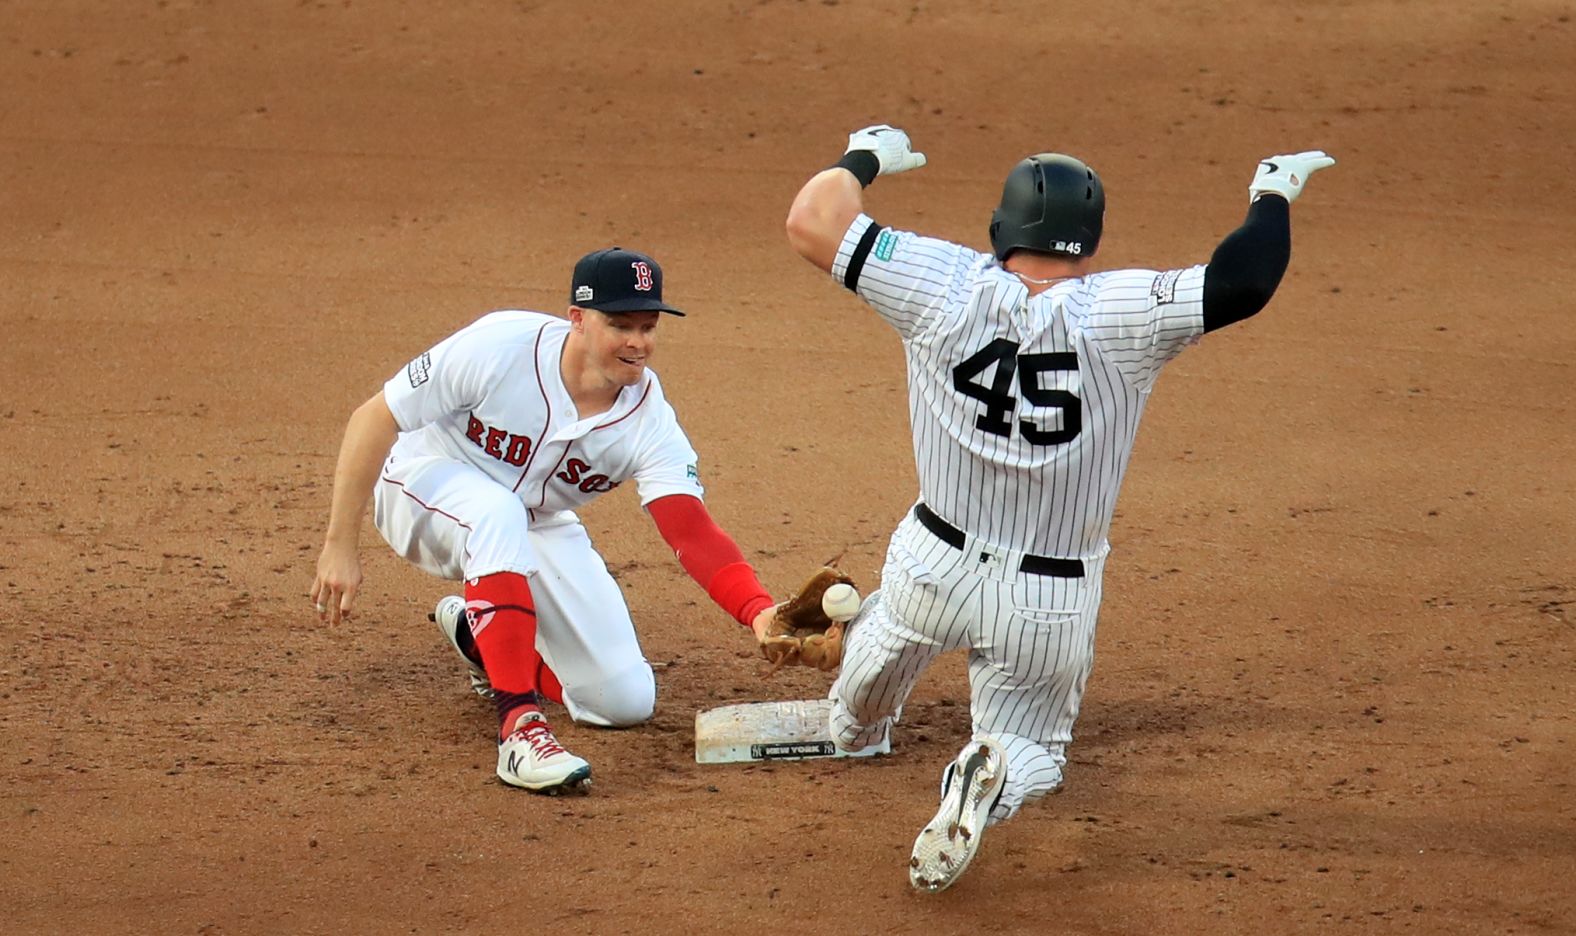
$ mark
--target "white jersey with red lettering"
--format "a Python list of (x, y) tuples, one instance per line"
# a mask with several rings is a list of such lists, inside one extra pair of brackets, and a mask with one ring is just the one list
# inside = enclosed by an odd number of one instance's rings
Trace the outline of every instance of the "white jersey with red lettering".
[(654, 690), (651, 669), (640, 649), (624, 597), (573, 510), (633, 478), (642, 504), (671, 494), (702, 496), (695, 453), (649, 367), (637, 384), (623, 388), (610, 411), (581, 419), (564, 383), (560, 368), (569, 322), (537, 312), (492, 312), (424, 352), (386, 382), (383, 396), (401, 431), (374, 489), (374, 524), (396, 553), (432, 575), (456, 581), (508, 571), (528, 576), (538, 618), (537, 649), (564, 686), (564, 701), (576, 721), (607, 725), (634, 724), (649, 716)]
[(385, 383), (384, 397), (402, 432), (392, 452), (394, 459), (439, 455), (478, 467), (486, 476), (516, 493), (528, 509), (550, 512), (576, 508), (633, 477), (643, 503), (674, 493), (701, 495), (695, 453), (664, 396), (657, 376), (648, 368), (639, 383), (622, 390), (612, 410), (581, 420), (561, 377), (561, 355), (570, 326), (564, 319), (536, 312), (504, 311), (491, 313), (434, 346)]
[(1008, 751), (1007, 783), (992, 816), (1000, 820), (1057, 785), (1090, 669), (1108, 529), (1145, 403), (1163, 364), (1203, 333), (1203, 268), (1111, 271), (1058, 281), (1037, 295), (991, 256), (954, 243), (879, 227), (861, 214), (847, 230), (831, 271), (899, 332), (906, 354), (911, 419), (920, 501), (892, 537), (880, 585), (851, 626), (842, 670), (832, 692), (834, 737), (847, 748), (877, 741), (906, 699), (921, 671), (941, 651), (968, 647), (974, 734), (995, 736)]

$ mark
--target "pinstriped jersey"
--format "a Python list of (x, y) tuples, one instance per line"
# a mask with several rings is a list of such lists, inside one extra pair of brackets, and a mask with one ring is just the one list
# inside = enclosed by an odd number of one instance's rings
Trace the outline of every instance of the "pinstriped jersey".
[(384, 384), (384, 398), (401, 431), (390, 459), (435, 455), (475, 466), (495, 482), (515, 492), (529, 509), (551, 511), (574, 509), (633, 477), (643, 504), (674, 493), (702, 497), (695, 454), (653, 372), (647, 368), (638, 383), (623, 388), (609, 412), (581, 418), (563, 381), (560, 362), (570, 326), (567, 320), (537, 312), (499, 311), (485, 316), (424, 352)]
[(1104, 555), (1117, 495), (1134, 446), (1139, 419), (1162, 365), (1203, 334), (1203, 266), (1167, 271), (1129, 269), (1061, 281), (1032, 298), (1023, 282), (989, 255), (950, 242), (883, 228), (861, 214), (844, 235), (831, 273), (872, 306), (902, 337), (906, 358), (913, 443), (921, 500), (945, 521), (993, 545), (1049, 557), (1086, 558)]

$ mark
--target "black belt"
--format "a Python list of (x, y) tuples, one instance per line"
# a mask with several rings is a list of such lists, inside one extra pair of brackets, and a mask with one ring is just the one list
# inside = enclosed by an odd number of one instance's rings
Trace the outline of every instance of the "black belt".
[[(1083, 578), (1085, 573), (1082, 560), (1024, 555), (1019, 568), (1022, 573), (1068, 578)], [(961, 530), (944, 521), (923, 503), (917, 503), (913, 511), (915, 516), (923, 526), (939, 539), (958, 550), (964, 549), (967, 535)]]

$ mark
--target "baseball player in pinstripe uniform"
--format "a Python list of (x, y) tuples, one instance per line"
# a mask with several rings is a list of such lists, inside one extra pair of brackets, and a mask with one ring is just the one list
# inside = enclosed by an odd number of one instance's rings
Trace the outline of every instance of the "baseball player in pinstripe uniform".
[(921, 497), (891, 537), (880, 583), (851, 624), (840, 673), (832, 689), (831, 733), (840, 746), (854, 751), (878, 740), (898, 716), (921, 671), (942, 652), (967, 647), (973, 738), (944, 771), (940, 808), (916, 839), (910, 863), (911, 884), (935, 892), (955, 882), (977, 852), (984, 829), (1058, 787), (1092, 661), (1108, 530), (1143, 408), (1163, 365), (1200, 336), (1253, 315), (1270, 300), (1290, 258), (1289, 208), (1310, 174), (1335, 162), (1318, 150), (1265, 159), (1252, 179), (1247, 220), (1217, 246), (1208, 264), (1173, 270), (1092, 271), (1106, 207), (1101, 179), (1080, 160), (1051, 152), (1028, 157), (1011, 169), (990, 226), (991, 252), (885, 227), (864, 214), (862, 189), (878, 177), (924, 166), (905, 132), (883, 124), (854, 132), (841, 162), (811, 178), (796, 196), (786, 223), (792, 248), (869, 304), (899, 333), (906, 353), (911, 423)]

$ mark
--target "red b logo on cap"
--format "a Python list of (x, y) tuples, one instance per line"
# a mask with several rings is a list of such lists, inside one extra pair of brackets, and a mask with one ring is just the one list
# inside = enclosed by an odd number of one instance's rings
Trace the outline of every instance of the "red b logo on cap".
[(649, 264), (644, 261), (636, 261), (631, 264), (636, 276), (635, 289), (641, 291), (650, 291), (653, 287), (652, 273)]

